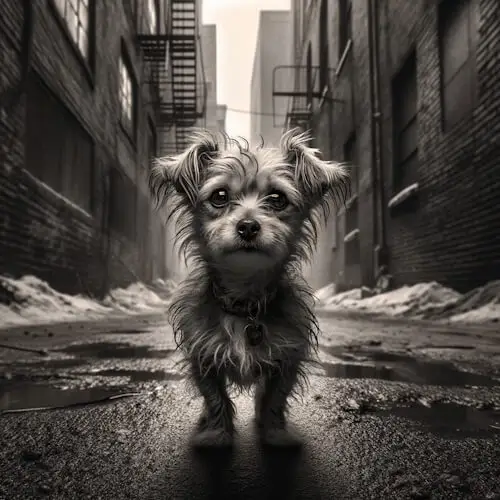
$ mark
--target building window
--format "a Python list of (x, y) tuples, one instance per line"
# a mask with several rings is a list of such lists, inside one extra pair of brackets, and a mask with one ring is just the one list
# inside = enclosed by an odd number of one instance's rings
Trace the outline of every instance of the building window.
[(120, 111), (120, 120), (123, 127), (131, 138), (135, 138), (135, 131), (136, 95), (134, 81), (130, 65), (123, 52), (119, 61), (119, 89)]
[(439, 28), (441, 71), (443, 129), (447, 130), (471, 112), (475, 104), (476, 98), (476, 82), (475, 53), (477, 42), (477, 26), (475, 20), (475, 0), (446, 0), (439, 5)]
[(110, 173), (110, 201), (109, 206), (110, 214), (110, 228), (130, 241), (136, 241), (137, 194), (137, 190), (135, 185), (129, 177), (118, 168), (112, 167)]
[(76, 205), (88, 213), (92, 213), (92, 192), (94, 160), (94, 145), (92, 137), (88, 134), (76, 118), (62, 103), (37, 77), (32, 77), (28, 83), (26, 113), (26, 168), (31, 174)]
[(358, 193), (359, 175), (358, 169), (357, 148), (356, 136), (355, 133), (352, 133), (344, 145), (344, 161), (350, 165), (351, 187), (352, 194), (355, 195)]
[[(359, 215), (358, 204), (358, 177), (357, 143), (355, 134), (353, 132), (344, 145), (344, 161), (350, 165), (351, 177), (351, 189), (352, 195), (346, 207), (345, 216), (345, 236), (354, 234), (358, 230), (359, 224), (358, 213)], [(345, 261), (346, 265), (359, 264), (360, 258), (360, 253), (359, 236), (357, 235), (349, 239), (345, 244)]]
[(352, 38), (352, 0), (339, 0), (339, 53), (338, 57), (341, 59), (346, 49), (348, 43)]
[(91, 0), (54, 0), (57, 9), (67, 26), (70, 35), (82, 56), (87, 60), (89, 59), (89, 43), (90, 11), (89, 4)]
[(320, 57), (320, 91), (322, 92), (329, 83), (329, 73), (328, 69), (329, 65), (328, 34), (327, 28), (328, 24), (328, 0), (321, 0), (320, 15), (319, 39)]
[(417, 180), (418, 152), (418, 134), (417, 89), (416, 56), (413, 52), (393, 80), (392, 89), (393, 123), (393, 129), (394, 173), (393, 180), (395, 191), (399, 190)]
[(306, 107), (308, 111), (312, 111), (312, 103), (313, 83), (314, 85), (313, 77), (312, 54), (312, 49), (311, 42), (308, 43), (306, 62)]
[(147, 152), (148, 156), (147, 160), (149, 169), (152, 165), (152, 161), (156, 158), (157, 154), (157, 137), (154, 125), (152, 121), (148, 119), (148, 134), (147, 138), (148, 142), (148, 150)]
[(158, 5), (157, 0), (147, 0), (146, 5), (146, 18), (147, 28), (150, 34), (156, 35), (158, 32)]

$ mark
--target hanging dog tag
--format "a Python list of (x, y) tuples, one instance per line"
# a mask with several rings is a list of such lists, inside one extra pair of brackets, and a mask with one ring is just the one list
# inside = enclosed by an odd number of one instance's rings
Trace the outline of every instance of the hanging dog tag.
[(256, 346), (260, 344), (263, 340), (264, 336), (264, 328), (262, 324), (258, 323), (251, 323), (245, 326), (245, 332), (248, 343), (252, 346)]

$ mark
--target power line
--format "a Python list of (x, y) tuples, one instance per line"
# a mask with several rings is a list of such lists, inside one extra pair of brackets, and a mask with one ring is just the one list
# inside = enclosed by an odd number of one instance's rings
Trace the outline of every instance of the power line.
[(229, 111), (246, 114), (254, 115), (269, 116), (280, 117), (284, 117), (288, 116), (286, 114), (270, 113), (262, 112), (247, 110), (240, 109), (227, 107), (227, 111)]

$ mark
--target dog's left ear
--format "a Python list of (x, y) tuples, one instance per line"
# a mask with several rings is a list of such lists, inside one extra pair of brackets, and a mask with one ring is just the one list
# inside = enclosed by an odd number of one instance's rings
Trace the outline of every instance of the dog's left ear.
[(349, 192), (349, 178), (347, 165), (331, 161), (324, 161), (319, 156), (319, 150), (309, 146), (310, 136), (307, 132), (303, 132), (298, 128), (287, 131), (281, 138), (280, 149), (287, 162), (293, 168), (295, 180), (307, 199), (313, 206), (323, 202), (326, 197), (333, 197), (337, 203), (345, 202)]
[(218, 154), (219, 145), (216, 137), (207, 131), (200, 130), (193, 133), (190, 138), (191, 146), (186, 150), (178, 155), (160, 158), (156, 160), (149, 177), (149, 188), (156, 205), (162, 205), (167, 201), (167, 197), (175, 191), (186, 199), (193, 207), (196, 203), (200, 186), (203, 181), (204, 172), (209, 162)]

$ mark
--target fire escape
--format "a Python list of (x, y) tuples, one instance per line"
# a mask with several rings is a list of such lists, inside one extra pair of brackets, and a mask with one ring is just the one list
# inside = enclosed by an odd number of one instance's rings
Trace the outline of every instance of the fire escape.
[[(325, 92), (320, 88), (318, 75), (320, 71), (320, 67), (304, 66), (276, 66), (273, 71), (273, 112), (274, 126), (277, 127), (281, 126), (285, 129), (299, 127), (305, 130), (310, 129), (314, 110), (313, 105), (315, 101), (324, 98)], [(280, 105), (278, 104), (280, 98), (286, 100)], [(280, 115), (283, 120), (276, 120)]]
[(206, 87), (199, 32), (199, 16), (197, 0), (172, 0), (166, 3), (169, 9), (166, 24), (166, 34), (150, 35), (139, 35), (138, 40), (144, 52), (145, 59), (150, 65), (150, 81), (156, 89), (156, 97), (154, 105), (157, 113), (157, 121), (160, 155), (169, 155), (181, 152), (188, 146), (189, 133), (192, 127), (201, 125), (200, 121), (206, 114)]

